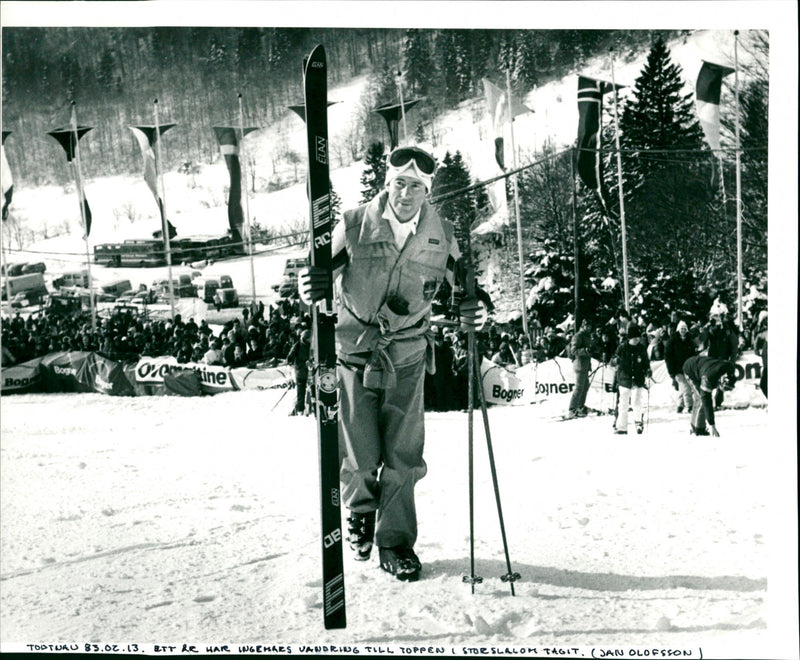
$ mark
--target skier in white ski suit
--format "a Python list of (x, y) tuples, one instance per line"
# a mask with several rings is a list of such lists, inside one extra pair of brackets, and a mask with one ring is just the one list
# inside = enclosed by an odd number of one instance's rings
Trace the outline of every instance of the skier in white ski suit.
[[(387, 157), (386, 189), (366, 204), (344, 213), (344, 219), (334, 228), (332, 238), (334, 294), (338, 316), (336, 330), (339, 388), (339, 436), (343, 503), (350, 509), (348, 542), (359, 560), (368, 560), (374, 541), (379, 547), (381, 567), (402, 580), (417, 580), (422, 566), (412, 549), (418, 537), (414, 486), (428, 471), (423, 457), (424, 439), (424, 375), (435, 371), (430, 325), (431, 303), (444, 278), (453, 284), (454, 265), (461, 255), (450, 223), (441, 219), (426, 199), (433, 180), (435, 161), (430, 154), (416, 147), (399, 147)], [(301, 296), (312, 301), (323, 298), (328, 282), (326, 271), (311, 267), (300, 273)], [(481, 307), (476, 298), (466, 298), (459, 307), (462, 326), (476, 328), (482, 321)]]

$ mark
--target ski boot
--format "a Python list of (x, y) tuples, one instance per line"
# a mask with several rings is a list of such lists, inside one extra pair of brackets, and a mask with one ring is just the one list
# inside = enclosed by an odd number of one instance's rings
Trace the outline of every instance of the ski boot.
[(693, 425), (690, 425), (690, 435), (705, 436), (710, 436), (709, 431), (705, 428), (698, 428)]
[(644, 428), (643, 421), (640, 420), (635, 422), (635, 425), (637, 434), (642, 434), (644, 430)]
[(376, 512), (359, 513), (350, 511), (350, 515), (347, 519), (348, 525), (348, 535), (347, 540), (350, 547), (355, 553), (355, 559), (359, 561), (365, 561), (369, 559), (373, 545)]
[(412, 582), (418, 580), (421, 570), (421, 564), (413, 549), (405, 546), (397, 546), (389, 548), (379, 547), (379, 555), (381, 568), (385, 571), (395, 576), (398, 580)]

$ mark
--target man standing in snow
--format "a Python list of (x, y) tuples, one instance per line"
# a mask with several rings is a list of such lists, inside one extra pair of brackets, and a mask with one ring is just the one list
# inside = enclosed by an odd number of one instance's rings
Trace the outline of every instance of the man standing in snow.
[(674, 387), (678, 392), (678, 399), (677, 412), (681, 414), (682, 410), (692, 411), (692, 395), (690, 387), (682, 369), (685, 362), (688, 358), (694, 356), (696, 352), (696, 346), (694, 341), (689, 335), (688, 326), (685, 321), (680, 321), (677, 325), (676, 330), (666, 342), (665, 353), (665, 363)]
[[(428, 471), (423, 457), (424, 435), (424, 371), (434, 372), (433, 347), (429, 331), (432, 300), (444, 278), (452, 285), (454, 268), (460, 254), (451, 224), (441, 219), (426, 199), (434, 177), (435, 161), (429, 153), (416, 147), (399, 147), (390, 153), (387, 160), (386, 189), (367, 203), (346, 213), (332, 234), (334, 292), (339, 316), (336, 329), (339, 388), (339, 436), (343, 503), (349, 508), (348, 541), (358, 560), (368, 560), (374, 543), (378, 545), (381, 568), (403, 581), (416, 581), (422, 566), (413, 549), (418, 535), (414, 491), (415, 484)], [(306, 301), (322, 300), (329, 285), (328, 272), (311, 266), (299, 274), (300, 294)], [(459, 309), (463, 329), (479, 327), (481, 307), (475, 297), (464, 298)]]
[(635, 426), (638, 434), (643, 433), (643, 422), (642, 401), (647, 379), (652, 375), (646, 349), (642, 341), (642, 331), (636, 324), (632, 323), (627, 327), (627, 340), (621, 343), (612, 361), (616, 368), (616, 379), (619, 392), (617, 417), (615, 424), (615, 434), (627, 434), (628, 416), (628, 407), (632, 404)]
[(691, 427), (691, 433), (698, 435), (709, 435), (709, 429), (713, 437), (720, 437), (715, 425), (714, 408), (712, 397), (712, 392), (715, 388), (724, 391), (729, 391), (733, 389), (736, 379), (735, 365), (732, 361), (704, 356), (695, 356), (687, 359), (683, 366), (683, 372), (689, 382), (693, 392), (693, 409)]
[[(724, 313), (715, 313), (710, 315), (710, 320), (705, 333), (705, 343), (708, 357), (734, 362), (738, 351), (738, 337), (728, 321)], [(714, 407), (719, 410), (724, 400), (723, 390), (718, 388), (714, 395)]]
[(293, 366), (294, 370), (296, 389), (296, 402), (291, 415), (300, 415), (304, 414), (306, 407), (306, 389), (308, 381), (308, 362), (311, 350), (310, 346), (311, 332), (307, 329), (301, 329), (298, 335), (298, 340), (294, 343), (287, 356), (287, 363)]
[(592, 343), (591, 330), (588, 322), (584, 320), (570, 342), (568, 351), (575, 375), (575, 386), (570, 401), (567, 419), (586, 416), (585, 400), (589, 389), (589, 380), (591, 368), (591, 353)]

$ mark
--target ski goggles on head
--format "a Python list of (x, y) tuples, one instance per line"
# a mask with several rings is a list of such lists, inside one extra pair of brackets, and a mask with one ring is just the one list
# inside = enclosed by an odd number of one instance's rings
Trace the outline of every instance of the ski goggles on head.
[(436, 163), (432, 156), (420, 148), (414, 147), (400, 147), (389, 153), (388, 162), (392, 167), (400, 169), (404, 168), (409, 162), (413, 161), (415, 166), (421, 174), (428, 176), (432, 176), (436, 167)]
[(431, 155), (421, 149), (414, 147), (401, 147), (390, 153), (387, 159), (387, 164), (385, 180), (387, 185), (399, 176), (409, 177), (422, 182), (427, 191), (430, 192), (434, 176), (435, 162)]

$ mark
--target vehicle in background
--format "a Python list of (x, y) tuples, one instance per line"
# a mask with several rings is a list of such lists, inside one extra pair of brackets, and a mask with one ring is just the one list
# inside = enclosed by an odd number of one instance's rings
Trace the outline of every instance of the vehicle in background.
[(0, 284), (2, 288), (0, 292), (0, 299), (5, 300), (9, 294), (12, 298), (19, 293), (23, 293), (30, 297), (40, 298), (48, 293), (44, 280), (44, 276), (40, 273), (32, 273), (16, 276), (11, 276), (4, 278)]
[(69, 287), (76, 286), (85, 288), (89, 288), (89, 274), (87, 270), (75, 271), (64, 273), (53, 279), (52, 283), (54, 288), (59, 289), (63, 287)]
[(214, 302), (214, 294), (220, 289), (234, 289), (232, 278), (228, 275), (221, 275), (217, 276), (202, 276), (192, 281), (197, 295), (206, 303), (210, 303)]
[(82, 311), (83, 307), (83, 297), (79, 295), (71, 295), (59, 292), (51, 295), (47, 298), (44, 308), (45, 315), (73, 315)]
[(212, 278), (202, 278), (195, 281), (197, 296), (207, 303), (212, 303), (214, 300), (214, 295), (220, 287), (220, 283), (218, 279)]
[[(160, 266), (166, 265), (167, 261), (164, 240), (156, 238), (128, 239), (120, 243), (106, 243), (96, 245), (94, 249), (94, 261), (99, 264), (113, 267), (132, 266), (137, 267)], [(241, 251), (241, 247), (233, 244), (230, 235), (206, 236), (176, 237), (170, 240), (170, 260), (173, 265), (198, 261), (207, 262), (233, 255)]]
[[(24, 263), (18, 263), (16, 264), (12, 264), (7, 267), (9, 277), (15, 277), (23, 274), (23, 268), (27, 265)], [(7, 266), (3, 265), (2, 270), (2, 274), (5, 275), (6, 273), (6, 267)]]
[(133, 288), (130, 281), (126, 279), (122, 279), (106, 283), (100, 286), (100, 292), (108, 296), (113, 296), (113, 300), (115, 300), (127, 292), (132, 291)]
[(155, 291), (151, 290), (137, 292), (130, 300), (130, 304), (137, 306), (143, 306), (157, 303), (158, 296)]
[(22, 308), (29, 307), (36, 304), (41, 301), (41, 296), (38, 300), (30, 299), (27, 293), (16, 293), (12, 298), (10, 304), (11, 308)]
[(42, 262), (36, 262), (38, 263), (26, 264), (24, 265), (21, 271), (22, 274), (37, 273), (44, 273), (46, 270), (46, 264)]
[(296, 275), (285, 278), (280, 284), (277, 289), (277, 290), (281, 298), (289, 298), (298, 292), (298, 279)]
[(308, 266), (308, 258), (303, 257), (301, 258), (291, 258), (287, 259), (284, 268), (283, 277), (286, 278), (292, 276), (296, 277), (300, 270)]
[(214, 293), (213, 302), (217, 310), (224, 308), (237, 307), (239, 304), (239, 300), (238, 293), (235, 288), (220, 288)]
[[(182, 274), (177, 277), (172, 279), (172, 286), (173, 296), (181, 298), (194, 297), (197, 295), (195, 285), (189, 274)], [(169, 281), (166, 279), (160, 279), (153, 282), (152, 288), (160, 296), (169, 296)]]

